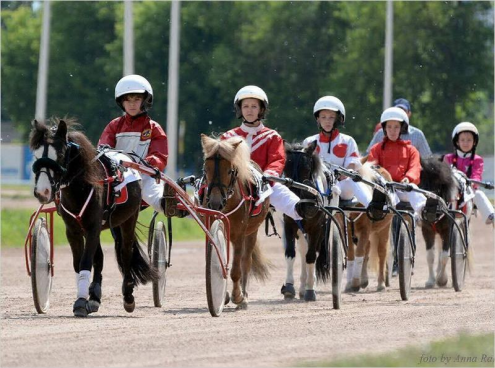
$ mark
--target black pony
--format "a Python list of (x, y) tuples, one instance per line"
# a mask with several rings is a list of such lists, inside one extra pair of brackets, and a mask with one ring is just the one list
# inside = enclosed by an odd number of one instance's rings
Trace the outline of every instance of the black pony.
[[(67, 236), (73, 256), (73, 268), (77, 275), (78, 285), (78, 297), (73, 306), (74, 316), (86, 317), (88, 313), (96, 312), (101, 302), (101, 291), (103, 260), (103, 254), (100, 242), (100, 232), (111, 226), (115, 241), (115, 248), (118, 264), (123, 277), (122, 291), (124, 298), (124, 309), (131, 313), (135, 307), (133, 288), (140, 283), (157, 280), (157, 271), (149, 265), (141, 250), (135, 234), (135, 230), (141, 203), (141, 193), (139, 180), (127, 184), (128, 199), (125, 203), (117, 205), (103, 226), (106, 196), (103, 190), (102, 182), (107, 176), (101, 162), (96, 159), (97, 151), (84, 134), (74, 130), (75, 121), (54, 119), (51, 126), (34, 120), (30, 138), (30, 147), (36, 159), (33, 168), (35, 175), (34, 195), (43, 205), (54, 200), (58, 211), (65, 223)], [(93, 282), (89, 284), (90, 273), (93, 268)]]
[[(305, 211), (311, 216), (297, 222), (288, 216), (284, 215), (284, 235), (283, 239), (285, 250), (285, 256), (287, 267), (286, 279), (281, 291), (287, 300), (295, 297), (293, 269), (296, 254), (295, 249), (295, 241), (298, 240), (301, 257), (305, 257), (305, 261), (301, 261), (301, 268), (299, 296), (307, 301), (316, 301), (315, 282), (316, 276), (324, 282), (329, 278), (330, 272), (327, 256), (328, 251), (324, 245), (325, 233), (325, 214), (314, 207)], [(316, 188), (317, 179), (320, 183), (327, 183), (320, 158), (316, 150), (317, 144), (316, 140), (305, 149), (300, 143), (290, 144), (285, 142), (286, 161), (284, 172), (284, 176)], [(295, 189), (291, 189), (302, 199), (311, 197), (311, 194)]]
[[(446, 266), (449, 260), (451, 220), (446, 216), (442, 216), (439, 218), (423, 219), (421, 227), (422, 233), (426, 244), (427, 256), (427, 261), (429, 269), (429, 277), (425, 284), (425, 288), (432, 288), (436, 284), (441, 287), (446, 285), (448, 280), (446, 272)], [(433, 156), (420, 161), (422, 168), (421, 175), (420, 188), (434, 193), (443, 198), (448, 205), (455, 206), (460, 192), (459, 184), (456, 179), (454, 173), (449, 164), (443, 162), (440, 157)], [(439, 257), (436, 277), (433, 269), (435, 257), (434, 249), (435, 237), (438, 233), (442, 241), (442, 250)], [(473, 204), (469, 203), (466, 209), (469, 218)], [(436, 206), (436, 203), (428, 199), (426, 206)]]

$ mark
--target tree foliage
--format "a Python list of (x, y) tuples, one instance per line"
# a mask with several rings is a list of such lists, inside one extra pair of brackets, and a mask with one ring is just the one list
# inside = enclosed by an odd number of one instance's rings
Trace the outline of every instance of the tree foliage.
[[(179, 121), (185, 122), (186, 155), (178, 161), (185, 167), (197, 169), (201, 160), (199, 133), (220, 133), (240, 123), (234, 119), (232, 102), (237, 90), (247, 84), (260, 85), (267, 93), (271, 104), (267, 124), (279, 131), (287, 141), (300, 140), (317, 131), (312, 112), (314, 102), (323, 95), (331, 94), (340, 98), (346, 106), (346, 124), (344, 131), (354, 137), (363, 151), (366, 147), (382, 110), (386, 2), (222, 2), (181, 2)], [(451, 150), (450, 133), (458, 122), (467, 120), (475, 123), (483, 134), (479, 151), (493, 154), (493, 90), (494, 70), (493, 2), (394, 2), (394, 35), (393, 98), (404, 97), (410, 100), (413, 111), (412, 124), (422, 129), (435, 152)], [(123, 37), (123, 4), (118, 2), (52, 2), (48, 114), (77, 116), (94, 143), (110, 119), (121, 113), (114, 101), (114, 86), (122, 75)], [(8, 116), (26, 135), (34, 112), (42, 10), (23, 4), (10, 7), (2, 4), (2, 114)], [(134, 2), (135, 71), (149, 79), (154, 89), (153, 119), (166, 126), (169, 39), (170, 25), (170, 2)]]

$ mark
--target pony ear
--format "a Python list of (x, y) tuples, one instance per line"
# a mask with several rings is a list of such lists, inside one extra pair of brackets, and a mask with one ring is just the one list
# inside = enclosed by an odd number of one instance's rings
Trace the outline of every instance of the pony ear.
[(201, 142), (203, 153), (205, 156), (206, 158), (214, 146), (216, 140), (202, 133), (201, 136)]
[(310, 143), (306, 149), (307, 150), (305, 150), (308, 155), (312, 155), (315, 150), (317, 146), (317, 142), (315, 139), (314, 141)]
[(67, 128), (66, 122), (64, 120), (60, 120), (59, 125), (58, 123), (58, 128), (55, 135), (56, 136), (66, 141), (68, 141)]
[(242, 143), (243, 139), (241, 138), (236, 142), (232, 142), (232, 146), (234, 150), (236, 150), (238, 146)]
[(39, 130), (39, 125), (40, 125), (38, 121), (35, 119), (34, 118), (31, 124), (34, 129)]

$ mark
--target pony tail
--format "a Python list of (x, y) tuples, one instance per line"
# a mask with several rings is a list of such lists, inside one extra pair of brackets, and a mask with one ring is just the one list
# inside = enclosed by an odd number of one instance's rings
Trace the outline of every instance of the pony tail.
[(260, 246), (258, 238), (256, 236), (256, 241), (255, 245), (253, 249), (252, 258), (252, 263), (251, 270), (256, 279), (260, 281), (264, 281), (268, 279), (270, 274), (270, 269), (273, 265), (264, 255)]

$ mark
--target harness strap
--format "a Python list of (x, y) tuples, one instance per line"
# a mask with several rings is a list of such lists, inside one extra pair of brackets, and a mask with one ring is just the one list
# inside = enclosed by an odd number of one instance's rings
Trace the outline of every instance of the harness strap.
[(78, 215), (76, 215), (70, 212), (70, 211), (66, 209), (62, 202), (62, 191), (60, 191), (60, 204), (63, 210), (75, 219), (79, 224), (83, 230), (85, 230), (82, 223), (82, 217), (90, 200), (91, 199), (94, 192), (94, 188), (92, 188), (90, 193), (87, 198), (86, 201)]

